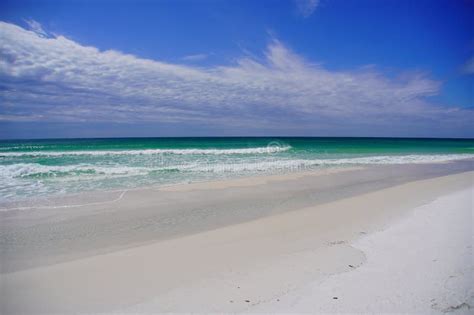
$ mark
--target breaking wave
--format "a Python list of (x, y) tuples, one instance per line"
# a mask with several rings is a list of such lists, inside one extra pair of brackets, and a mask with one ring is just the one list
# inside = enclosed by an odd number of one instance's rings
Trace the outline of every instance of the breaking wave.
[(61, 177), (79, 175), (135, 175), (146, 174), (147, 170), (146, 168), (134, 167), (126, 167), (122, 166), (118, 167), (106, 167), (94, 165), (84, 165), (84, 164), (65, 166), (57, 166), (43, 165), (35, 163), (21, 163), (17, 164), (0, 166), (0, 177), (7, 178), (36, 178)]
[(127, 166), (120, 165), (112, 166), (106, 166), (87, 164), (83, 164), (60, 166), (43, 165), (36, 163), (23, 163), (8, 165), (0, 165), (0, 177), (7, 178), (50, 178), (82, 175), (87, 176), (101, 175), (110, 176), (125, 176), (146, 175), (163, 171), (194, 172), (229, 173), (250, 172), (261, 172), (281, 170), (304, 169), (318, 166), (359, 165), (396, 164), (423, 163), (434, 163), (445, 162), (469, 158), (474, 158), (474, 154), (448, 154), (446, 155), (415, 155), (393, 156), (379, 156), (348, 158), (318, 159), (304, 159), (251, 161), (234, 163), (227, 163), (223, 161), (212, 163), (197, 162), (178, 165), (164, 165), (151, 167)]
[(19, 152), (0, 152), (0, 157), (24, 157), (47, 156), (59, 156), (82, 155), (100, 156), (109, 155), (150, 155), (165, 154), (188, 155), (221, 155), (244, 154), (265, 154), (282, 152), (290, 150), (292, 146), (268, 146), (266, 147), (245, 148), (235, 149), (159, 149), (129, 150), (80, 151), (41, 151)]

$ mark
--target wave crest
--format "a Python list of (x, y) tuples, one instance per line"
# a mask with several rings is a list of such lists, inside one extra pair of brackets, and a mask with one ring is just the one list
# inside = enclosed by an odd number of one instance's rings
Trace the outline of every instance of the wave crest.
[(290, 150), (292, 146), (268, 146), (266, 147), (245, 148), (235, 149), (156, 149), (134, 150), (124, 150), (90, 151), (42, 151), (20, 152), (0, 152), (0, 157), (24, 157), (47, 156), (87, 155), (95, 156), (108, 155), (150, 155), (165, 154), (188, 155), (221, 155), (244, 154), (266, 154), (282, 152)]

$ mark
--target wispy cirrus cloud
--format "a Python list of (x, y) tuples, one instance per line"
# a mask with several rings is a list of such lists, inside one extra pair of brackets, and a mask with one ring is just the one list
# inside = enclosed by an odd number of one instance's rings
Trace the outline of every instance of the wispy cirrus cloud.
[(63, 36), (47, 37), (12, 24), (0, 22), (0, 114), (0, 119), (7, 121), (159, 122), (202, 123), (225, 126), (268, 126), (306, 129), (321, 126), (328, 128), (346, 128), (363, 124), (403, 128), (407, 126), (432, 127), (441, 121), (454, 128), (466, 128), (473, 117), (472, 111), (455, 107), (438, 106), (427, 101), (440, 90), (440, 83), (421, 73), (412, 73), (393, 78), (385, 76), (373, 67), (344, 71), (330, 71), (297, 55), (278, 40), (271, 40), (261, 62), (244, 56), (231, 65), (206, 67), (195, 67), (150, 60), (112, 50), (101, 51), (93, 47), (84, 46)]
[(462, 70), (462, 72), (468, 74), (474, 74), (474, 57), (472, 57), (463, 65)]
[(44, 30), (44, 29), (40, 23), (32, 19), (24, 19), (25, 22), (28, 26), (30, 30), (34, 32), (40, 37), (45, 38), (50, 36), (50, 34)]
[(320, 2), (319, 0), (294, 0), (296, 5), (296, 8), (299, 14), (305, 18), (311, 16), (318, 6)]
[(182, 60), (186, 61), (190, 61), (192, 62), (197, 61), (201, 61), (206, 59), (210, 56), (208, 54), (204, 54), (198, 54), (188, 55), (181, 58)]

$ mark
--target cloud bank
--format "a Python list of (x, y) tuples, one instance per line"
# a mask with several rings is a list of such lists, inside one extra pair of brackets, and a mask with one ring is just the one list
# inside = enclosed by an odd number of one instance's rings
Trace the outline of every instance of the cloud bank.
[(112, 50), (104, 51), (82, 45), (62, 36), (48, 37), (40, 26), (40, 33), (0, 21), (0, 120), (11, 122), (105, 122), (202, 123), (225, 127), (259, 127), (295, 129), (322, 128), (336, 129), (351, 126), (377, 126), (381, 128), (469, 128), (473, 115), (472, 110), (429, 103), (429, 97), (439, 93), (440, 83), (420, 73), (402, 74), (396, 77), (385, 76), (371, 66), (348, 71), (331, 71), (308, 61), (293, 52), (278, 40), (271, 40), (261, 62), (244, 56), (228, 66), (196, 67), (140, 58)]

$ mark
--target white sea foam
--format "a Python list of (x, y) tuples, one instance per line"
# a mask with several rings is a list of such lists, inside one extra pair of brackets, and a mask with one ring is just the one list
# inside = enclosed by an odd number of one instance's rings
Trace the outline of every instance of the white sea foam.
[(426, 154), (414, 154), (410, 155), (395, 155), (375, 156), (352, 158), (331, 159), (325, 160), (319, 160), (323, 164), (329, 165), (352, 164), (399, 164), (422, 163), (436, 163), (453, 161), (458, 160), (474, 158), (474, 154), (434, 154), (430, 155)]
[(244, 163), (233, 163), (206, 165), (184, 165), (178, 168), (178, 170), (205, 172), (228, 172), (232, 173), (257, 171), (260, 172), (276, 170), (280, 169), (285, 170), (310, 168), (317, 166), (332, 166), (355, 165), (369, 165), (388, 164), (435, 163), (446, 162), (463, 159), (474, 158), (474, 154), (447, 154), (445, 155), (415, 155), (393, 156), (378, 156), (351, 158), (319, 159), (305, 159), (279, 160)]
[(0, 178), (25, 178), (37, 175), (41, 175), (54, 177), (63, 174), (78, 175), (82, 174), (101, 175), (136, 175), (145, 174), (148, 172), (147, 168), (139, 167), (128, 167), (122, 166), (112, 167), (108, 167), (93, 165), (82, 164), (65, 166), (59, 166), (43, 165), (35, 163), (18, 163), (20, 164), (6, 165), (0, 165)]
[[(238, 158), (225, 156), (213, 158), (203, 157), (184, 161), (171, 157), (160, 161), (160, 164), (148, 165), (131, 161), (136, 165), (112, 164), (101, 164), (85, 163), (70, 165), (44, 165), (37, 163), (22, 163), (7, 165), (0, 165), (0, 201), (9, 201), (20, 200), (31, 197), (46, 196), (56, 194), (124, 187), (132, 188), (144, 185), (165, 184), (174, 184), (183, 181), (183, 177), (188, 181), (203, 180), (241, 175), (251, 175), (257, 173), (268, 173), (309, 170), (321, 167), (394, 164), (427, 163), (435, 163), (466, 159), (474, 159), (474, 154), (440, 154), (436, 155), (393, 155), (344, 158), (325, 158), (305, 159), (301, 158), (287, 159), (277, 156), (243, 157)], [(124, 181), (118, 179), (122, 178), (130, 178)], [(124, 186), (117, 186), (120, 181)]]
[(269, 146), (267, 147), (244, 148), (236, 149), (156, 149), (134, 150), (120, 150), (86, 151), (41, 151), (19, 152), (0, 152), (0, 157), (24, 157), (47, 156), (57, 156), (80, 155), (89, 155), (93, 156), (110, 155), (149, 155), (166, 154), (189, 155), (219, 155), (242, 154), (263, 154), (283, 152), (292, 148), (289, 146)]
[(153, 172), (167, 171), (190, 172), (232, 173), (253, 172), (261, 172), (277, 170), (288, 170), (309, 168), (319, 166), (332, 166), (355, 165), (429, 163), (445, 162), (469, 158), (474, 158), (474, 154), (446, 154), (442, 155), (414, 155), (392, 156), (378, 156), (347, 158), (319, 159), (278, 159), (255, 161), (244, 161), (236, 163), (231, 163), (224, 161), (209, 163), (202, 161), (196, 161), (192, 163), (173, 165), (137, 166), (111, 165), (107, 166), (101, 165), (83, 164), (60, 166), (43, 165), (36, 163), (22, 163), (10, 165), (0, 165), (0, 177), (5, 179), (12, 178), (46, 177), (81, 176), (124, 176), (147, 175)]

